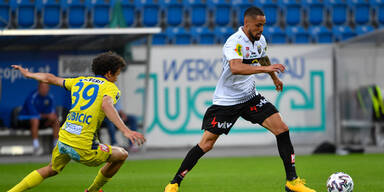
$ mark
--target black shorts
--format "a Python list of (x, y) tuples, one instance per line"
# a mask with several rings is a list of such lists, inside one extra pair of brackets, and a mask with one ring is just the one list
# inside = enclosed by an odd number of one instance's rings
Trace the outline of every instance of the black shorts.
[(264, 121), (266, 119), (273, 114), (278, 112), (276, 107), (259, 94), (254, 97), (248, 101), (244, 103), (228, 106), (213, 105), (208, 108), (204, 116), (202, 127), (202, 129), (206, 130), (212, 133), (219, 135), (223, 134), (228, 134), (230, 130), (240, 116), (241, 117), (255, 124), (257, 123), (261, 125)]

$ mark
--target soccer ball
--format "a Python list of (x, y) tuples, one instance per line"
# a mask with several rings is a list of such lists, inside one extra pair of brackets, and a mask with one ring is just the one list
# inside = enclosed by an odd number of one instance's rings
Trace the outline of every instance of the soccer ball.
[(328, 178), (327, 183), (327, 191), (330, 192), (352, 192), (353, 190), (354, 184), (352, 178), (347, 174), (342, 172), (338, 172), (333, 174)]

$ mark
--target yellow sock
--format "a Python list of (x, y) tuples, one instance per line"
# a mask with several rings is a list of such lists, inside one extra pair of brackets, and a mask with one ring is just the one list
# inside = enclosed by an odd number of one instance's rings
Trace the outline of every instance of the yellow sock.
[(89, 192), (98, 192), (101, 187), (111, 179), (106, 177), (101, 173), (101, 169), (100, 169), (97, 176), (95, 178), (93, 182), (89, 188), (88, 189)]
[(7, 192), (21, 192), (26, 190), (30, 188), (32, 188), (40, 184), (44, 179), (36, 170), (34, 170), (28, 175), (19, 183)]

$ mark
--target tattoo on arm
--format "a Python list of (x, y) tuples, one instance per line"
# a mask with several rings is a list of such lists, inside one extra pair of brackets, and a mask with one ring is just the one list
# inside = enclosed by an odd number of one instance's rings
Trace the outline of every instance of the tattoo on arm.
[[(270, 60), (268, 56), (265, 56), (259, 59), (259, 64), (263, 66), (270, 66), (271, 64)], [(276, 79), (277, 77), (275, 73), (274, 72), (270, 72), (268, 73), (272, 79)]]
[(259, 63), (263, 66), (267, 66), (271, 65), (271, 64), (270, 60), (268, 56), (264, 56), (266, 57), (263, 57), (259, 59)]

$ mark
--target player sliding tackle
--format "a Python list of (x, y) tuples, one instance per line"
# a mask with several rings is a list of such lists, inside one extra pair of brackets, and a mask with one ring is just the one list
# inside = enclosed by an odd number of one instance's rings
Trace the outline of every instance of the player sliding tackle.
[(263, 29), (266, 19), (262, 10), (256, 7), (249, 7), (244, 14), (244, 26), (240, 27), (238, 31), (228, 38), (223, 48), (223, 71), (217, 84), (213, 99), (213, 105), (208, 108), (205, 114), (202, 125), (204, 132), (199, 143), (189, 151), (180, 166), (173, 179), (165, 188), (165, 192), (178, 192), (180, 184), (186, 175), (195, 165), (202, 156), (213, 148), (214, 144), (221, 134), (227, 134), (240, 116), (248, 121), (262, 125), (276, 136), (277, 144), (279, 153), (284, 165), (287, 180), (284, 187), (285, 191), (290, 192), (316, 192), (305, 186), (305, 182), (297, 176), (295, 166), (295, 159), (294, 150), (290, 138), (289, 130), (287, 126), (283, 121), (277, 109), (256, 90), (256, 85), (253, 74), (264, 73), (268, 73), (274, 82), (277, 91), (283, 91), (283, 84), (277, 76), (275, 72), (284, 72), (285, 68), (280, 64), (271, 64), (266, 52), (267, 46), (264, 36), (262, 35)]
[(131, 130), (123, 123), (114, 107), (120, 95), (120, 91), (115, 84), (122, 68), (126, 65), (124, 60), (119, 56), (112, 52), (108, 52), (99, 55), (93, 60), (92, 69), (95, 75), (94, 77), (61, 78), (49, 73), (32, 73), (20, 66), (16, 65), (12, 65), (13, 68), (20, 71), (25, 77), (30, 78), (47, 83), (63, 87), (69, 91), (71, 91), (72, 105), (66, 120), (62, 126), (59, 133), (59, 140), (52, 153), (52, 159), (49, 165), (32, 172), (28, 175), (19, 183), (7, 192), (21, 192), (39, 185), (45, 179), (59, 173), (71, 159), (88, 166), (97, 166), (103, 163), (106, 163), (99, 171), (93, 182), (85, 191), (91, 192), (102, 191), (101, 187), (112, 178), (112, 177), (120, 168), (128, 156), (128, 152), (122, 148), (98, 143), (97, 134), (99, 127), (106, 116), (122, 133), (134, 143), (141, 145), (145, 142), (144, 136), (140, 133)]

